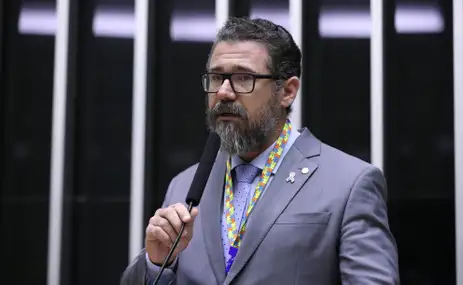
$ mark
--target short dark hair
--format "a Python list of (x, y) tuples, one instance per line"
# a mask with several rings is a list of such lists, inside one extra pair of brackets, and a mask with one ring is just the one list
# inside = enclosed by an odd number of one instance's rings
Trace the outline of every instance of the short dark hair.
[[(291, 34), (283, 27), (265, 19), (257, 18), (253, 19), (242, 17), (230, 17), (218, 32), (217, 36), (212, 48), (211, 55), (217, 44), (223, 41), (254, 41), (263, 44), (266, 48), (269, 54), (267, 66), (271, 74), (280, 78), (277, 82), (277, 86), (279, 89), (284, 81), (294, 76), (301, 78), (301, 59), (302, 55)], [(286, 108), (289, 114), (291, 107)], [(207, 63), (209, 64), (210, 58)]]

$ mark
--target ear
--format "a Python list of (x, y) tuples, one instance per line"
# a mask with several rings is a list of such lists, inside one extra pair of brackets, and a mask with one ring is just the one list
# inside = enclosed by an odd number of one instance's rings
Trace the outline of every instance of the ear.
[(282, 107), (286, 108), (290, 106), (296, 98), (298, 91), (300, 87), (300, 81), (298, 77), (294, 76), (286, 80), (286, 81), (283, 87), (283, 92), (280, 103)]

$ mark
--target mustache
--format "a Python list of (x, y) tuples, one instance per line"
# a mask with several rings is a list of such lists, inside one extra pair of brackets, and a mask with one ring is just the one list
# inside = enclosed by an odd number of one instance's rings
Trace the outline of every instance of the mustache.
[(237, 116), (243, 119), (247, 119), (247, 113), (245, 109), (241, 106), (235, 103), (227, 103), (219, 102), (214, 106), (210, 112), (210, 115), (215, 118), (222, 115), (226, 114), (230, 114), (234, 116)]

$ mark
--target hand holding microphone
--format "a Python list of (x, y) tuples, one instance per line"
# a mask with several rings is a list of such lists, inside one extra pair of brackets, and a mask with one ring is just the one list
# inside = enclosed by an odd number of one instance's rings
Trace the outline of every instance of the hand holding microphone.
[(198, 209), (193, 207), (198, 206), (200, 201), (216, 158), (220, 145), (220, 137), (215, 133), (211, 132), (208, 138), (195, 174), (192, 181), (186, 200), (188, 208), (179, 203), (156, 211), (155, 215), (151, 218), (146, 230), (146, 249), (149, 258), (153, 263), (158, 265), (162, 263), (161, 268), (154, 283), (157, 284), (166, 266), (174, 261), (177, 255), (186, 248), (193, 235), (193, 224), (195, 219), (198, 214)]
[(193, 235), (193, 224), (195, 219), (198, 214), (198, 208), (194, 207), (191, 212), (191, 214), (183, 204), (178, 203), (165, 208), (158, 209), (155, 214), (150, 220), (146, 230), (145, 245), (146, 251), (151, 262), (159, 266), (161, 266), (169, 252), (181, 230), (182, 223), (185, 223), (185, 227), (178, 244), (167, 264), (171, 264), (175, 260), (176, 256), (186, 248)]

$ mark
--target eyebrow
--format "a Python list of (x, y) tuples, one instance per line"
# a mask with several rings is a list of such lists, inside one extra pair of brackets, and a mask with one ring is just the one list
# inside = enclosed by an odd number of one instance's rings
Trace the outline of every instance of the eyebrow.
[[(257, 74), (257, 72), (251, 68), (240, 65), (235, 65), (231, 68), (231, 72), (243, 72)], [(209, 71), (212, 72), (226, 72), (224, 68), (220, 66), (214, 66), (216, 67), (211, 67)]]

